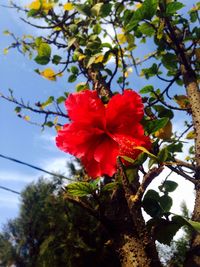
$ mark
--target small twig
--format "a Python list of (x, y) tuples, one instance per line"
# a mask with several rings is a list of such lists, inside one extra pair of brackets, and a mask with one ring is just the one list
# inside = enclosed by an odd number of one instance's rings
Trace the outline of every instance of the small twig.
[(195, 180), (195, 179), (190, 177), (190, 176), (179, 170), (175, 167), (168, 165), (167, 166), (168, 168), (184, 178), (189, 181), (193, 183), (193, 184), (197, 184), (197, 180)]
[(143, 196), (145, 191), (150, 184), (154, 179), (155, 178), (163, 171), (164, 167), (162, 166), (160, 167), (155, 167), (149, 170), (149, 171), (145, 176), (144, 174), (143, 180), (135, 196), (131, 196), (131, 201), (136, 202), (140, 202)]

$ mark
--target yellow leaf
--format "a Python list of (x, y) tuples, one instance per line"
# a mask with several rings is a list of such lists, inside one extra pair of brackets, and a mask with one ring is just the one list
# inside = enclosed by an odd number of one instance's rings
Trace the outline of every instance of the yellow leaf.
[(30, 117), (26, 115), (25, 117), (24, 115), (24, 120), (29, 121), (30, 121)]
[(8, 48), (4, 48), (3, 53), (5, 55), (7, 55), (9, 51), (9, 49)]
[(80, 54), (78, 58), (79, 62), (80, 61), (86, 57), (85, 55), (81, 54)]
[(127, 42), (127, 38), (126, 38), (125, 34), (121, 33), (123, 34), (117, 34), (117, 38), (119, 42), (119, 44), (123, 44)]
[(103, 61), (104, 57), (103, 55), (98, 55), (100, 56), (97, 56), (94, 62), (94, 63), (98, 63)]
[(5, 35), (11, 35), (11, 34), (8, 30), (4, 30), (3, 33)]
[(141, 3), (136, 3), (135, 6), (135, 10), (139, 9), (142, 5)]
[(62, 29), (62, 28), (57, 26), (57, 27), (54, 28), (55, 31), (61, 31)]
[(41, 72), (40, 71), (40, 75), (41, 75), (45, 78), (52, 81), (56, 81), (56, 75), (54, 71), (50, 68), (47, 68)]
[(58, 116), (56, 116), (53, 122), (56, 126), (58, 122)]
[(186, 135), (186, 139), (195, 139), (196, 135), (195, 131), (193, 131), (195, 130), (191, 131)]
[(65, 3), (63, 7), (65, 11), (70, 11), (74, 9), (74, 7), (72, 3), (66, 3), (66, 5)]
[(128, 68), (127, 71), (126, 70), (124, 74), (126, 78), (130, 75), (129, 74), (133, 72), (133, 69), (132, 68)]
[(62, 129), (63, 128), (59, 125), (56, 125), (55, 127), (56, 131), (58, 131)]
[(159, 138), (160, 139), (167, 140), (171, 138), (172, 134), (172, 125), (171, 121), (168, 121), (168, 122), (164, 127), (160, 129), (156, 132), (155, 133), (155, 137)]
[(55, 4), (48, 1), (47, 3), (47, 0), (37, 0), (33, 1), (30, 5), (28, 5), (29, 10), (30, 9), (38, 10), (41, 9), (45, 12), (48, 13), (49, 10), (53, 8), (54, 5)]
[(36, 0), (34, 1), (29, 5), (28, 6), (29, 9), (39, 10), (41, 6), (41, 4), (39, 0)]
[(175, 95), (174, 98), (176, 102), (179, 106), (179, 107), (184, 109), (186, 108), (190, 108), (190, 105), (188, 97), (185, 95)]

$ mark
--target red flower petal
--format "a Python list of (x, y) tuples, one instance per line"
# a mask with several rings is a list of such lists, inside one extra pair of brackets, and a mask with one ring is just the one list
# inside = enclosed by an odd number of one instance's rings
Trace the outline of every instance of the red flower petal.
[(101, 140), (101, 137), (104, 132), (101, 130), (97, 128), (89, 128), (82, 123), (77, 123), (73, 122), (73, 123), (65, 125), (62, 130), (58, 131), (58, 135), (56, 138), (56, 144), (59, 148), (65, 152), (71, 153), (73, 155), (79, 158), (80, 158), (86, 155), (90, 150), (94, 150), (98, 144)]
[(96, 91), (95, 91), (86, 90), (81, 92), (77, 93), (70, 94), (65, 103), (66, 109), (68, 110), (68, 114), (71, 120), (84, 123), (89, 124), (94, 127), (97, 127), (104, 128), (105, 122), (105, 109), (104, 105), (98, 96)]
[(134, 127), (134, 124), (140, 122), (144, 114), (142, 101), (140, 96), (135, 92), (131, 90), (125, 90), (123, 95), (119, 94), (113, 96), (107, 106), (106, 111), (106, 117), (107, 129), (112, 133), (117, 133), (115, 132), (121, 133), (124, 131), (126, 132), (128, 128), (132, 126)]
[(119, 154), (119, 145), (112, 139), (107, 135), (105, 135), (102, 139), (95, 151), (94, 153), (94, 157), (97, 162), (99, 162), (100, 165), (101, 175), (105, 175), (106, 174), (109, 176), (114, 176), (112, 175), (116, 172), (117, 166), (116, 161), (117, 157)]

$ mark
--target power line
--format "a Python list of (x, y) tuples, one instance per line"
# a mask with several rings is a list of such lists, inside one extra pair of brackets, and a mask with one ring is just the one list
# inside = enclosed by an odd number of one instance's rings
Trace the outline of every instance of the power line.
[(0, 185), (0, 189), (2, 189), (10, 192), (13, 193), (20, 195), (20, 192), (14, 190), (7, 187), (1, 186)]
[(6, 156), (2, 154), (0, 154), (0, 157), (14, 162), (20, 164), (24, 165), (26, 166), (40, 171), (53, 176), (71, 181), (73, 181), (73, 179), (71, 179), (62, 175), (59, 175), (55, 173), (51, 172), (36, 166), (25, 162), (11, 157)]

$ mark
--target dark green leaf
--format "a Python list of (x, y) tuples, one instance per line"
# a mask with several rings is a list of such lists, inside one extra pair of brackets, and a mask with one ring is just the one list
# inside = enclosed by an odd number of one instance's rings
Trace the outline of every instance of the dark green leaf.
[(163, 65), (168, 69), (170, 70), (171, 69), (177, 68), (177, 56), (175, 54), (169, 53), (165, 53), (167, 54), (163, 55), (162, 60)]
[(72, 83), (76, 81), (77, 77), (77, 76), (73, 74), (69, 76), (68, 81), (68, 82)]
[(49, 57), (43, 56), (36, 56), (34, 59), (36, 63), (40, 64), (41, 65), (45, 65), (49, 63), (50, 59)]
[(16, 113), (20, 113), (21, 111), (21, 107), (17, 106), (16, 108), (15, 106), (15, 111)]
[(145, 0), (141, 7), (136, 10), (133, 14), (131, 18), (130, 17), (127, 25), (125, 25), (126, 32), (127, 31), (131, 31), (134, 27), (138, 25), (138, 24), (141, 20), (146, 19), (151, 20), (151, 19), (156, 13), (158, 4), (158, 0)]
[(154, 227), (154, 231), (155, 239), (161, 243), (166, 245), (170, 245), (170, 244), (173, 239), (173, 238), (178, 231), (182, 226), (182, 222), (181, 224), (177, 222), (169, 221), (162, 219), (160, 219), (156, 224)]
[(167, 182), (166, 180), (162, 186), (163, 187), (163, 191), (167, 192), (171, 192), (175, 191), (176, 187), (177, 189), (178, 184), (176, 182), (169, 180), (167, 180)]
[(162, 216), (160, 215), (164, 212), (163, 211), (159, 204), (156, 200), (152, 199), (144, 199), (142, 203), (143, 208), (146, 213), (152, 217), (157, 217)]
[(166, 212), (167, 212), (171, 209), (173, 202), (171, 197), (167, 195), (162, 195), (164, 196), (160, 197), (159, 201), (161, 206), (165, 213)]
[(169, 117), (167, 118), (172, 119), (174, 116), (173, 111), (164, 107), (165, 106), (159, 105), (154, 105), (153, 107), (158, 113), (158, 117), (162, 118), (163, 117)]
[(82, 14), (86, 16), (90, 16), (91, 14), (91, 10), (89, 5), (85, 4), (77, 4), (79, 5), (74, 5), (77, 11)]
[(77, 75), (79, 71), (77, 67), (75, 66), (71, 66), (71, 72), (75, 75)]
[(145, 130), (150, 134), (154, 133), (165, 126), (169, 120), (169, 118), (162, 118), (160, 119), (148, 121), (146, 121), (144, 127), (145, 125)]
[(52, 61), (53, 64), (58, 65), (60, 62), (62, 58), (58, 55), (54, 55)]
[(45, 126), (52, 127), (54, 126), (54, 123), (51, 121), (49, 121), (45, 123)]

